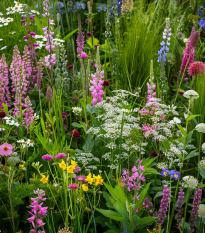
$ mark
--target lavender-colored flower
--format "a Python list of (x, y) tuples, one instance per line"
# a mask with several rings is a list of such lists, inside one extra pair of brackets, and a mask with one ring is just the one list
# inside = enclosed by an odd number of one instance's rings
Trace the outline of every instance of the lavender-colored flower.
[(182, 228), (181, 224), (180, 224), (182, 220), (182, 203), (184, 198), (184, 194), (183, 189), (180, 189), (180, 191), (178, 195), (177, 206), (177, 208), (175, 209), (177, 212), (176, 216), (175, 217), (177, 221), (177, 228), (180, 229)]
[(204, 7), (202, 5), (198, 10), (198, 16), (201, 17), (204, 13)]
[(77, 51), (80, 55), (83, 51), (84, 47), (84, 33), (82, 32), (81, 23), (80, 24), (78, 32), (78, 36), (76, 40), (77, 44)]
[(84, 21), (88, 24), (90, 22), (89, 19), (87, 19)]
[(190, 232), (193, 233), (195, 230), (195, 226), (196, 220), (198, 216), (198, 213), (200, 202), (202, 195), (202, 189), (198, 189), (195, 194), (195, 196), (193, 200), (192, 213), (191, 212), (190, 227)]
[(78, 166), (76, 166), (73, 171), (75, 173), (77, 173), (81, 171), (81, 168)]
[(76, 176), (75, 181), (81, 181), (83, 185), (84, 183), (85, 185), (85, 179), (88, 177), (86, 176)]
[(158, 221), (158, 225), (161, 224), (161, 229), (164, 222), (164, 220), (166, 216), (169, 205), (170, 195), (170, 189), (168, 189), (168, 185), (164, 185), (163, 196), (162, 201), (161, 199), (160, 210), (158, 217), (159, 217)]

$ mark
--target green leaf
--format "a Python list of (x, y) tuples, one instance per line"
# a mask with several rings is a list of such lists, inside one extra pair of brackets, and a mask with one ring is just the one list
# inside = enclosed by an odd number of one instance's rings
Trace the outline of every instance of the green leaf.
[(71, 125), (76, 128), (81, 128), (82, 127), (79, 123), (73, 122)]
[(90, 37), (87, 42), (88, 46), (89, 45), (92, 49), (94, 45), (99, 45), (99, 40), (98, 39), (94, 37)]
[(98, 112), (97, 108), (96, 107), (92, 107), (92, 106), (88, 104), (86, 108), (86, 112), (87, 112), (91, 114), (97, 114)]
[(187, 135), (182, 126), (177, 124), (176, 124), (179, 129), (184, 136), (186, 137)]
[(6, 114), (8, 111), (8, 105), (6, 103), (2, 103), (3, 107), (3, 109), (5, 112)]
[(9, 157), (8, 159), (8, 163), (12, 166), (14, 167), (16, 164), (20, 162), (20, 161), (19, 157)]
[(198, 116), (202, 116), (200, 115), (189, 115), (186, 119), (186, 121), (189, 121), (193, 119)]
[(89, 154), (92, 150), (94, 146), (94, 140), (92, 139), (92, 135), (88, 135), (88, 137), (87, 137), (85, 145), (84, 144), (83, 149), (85, 152), (89, 152)]
[[(43, 26), (42, 25), (38, 17), (35, 17), (34, 19), (38, 29), (40, 31), (40, 35), (44, 35), (44, 33), (42, 29)], [(42, 16), (42, 18), (43, 18), (43, 17)]]
[(200, 166), (199, 167), (200, 174), (205, 180), (205, 168), (204, 168)]
[(77, 29), (76, 29), (70, 33), (63, 38), (64, 42), (65, 41), (69, 38), (76, 32), (79, 30)]
[(53, 38), (57, 38), (55, 37), (59, 34), (60, 30), (60, 27), (57, 27), (54, 31), (54, 32)]
[(142, 204), (146, 195), (150, 185), (150, 183), (148, 183), (140, 193), (139, 196), (140, 194), (139, 201), (137, 201), (137, 203), (135, 205), (135, 209), (139, 208)]
[(152, 164), (157, 157), (154, 158), (146, 160), (145, 159), (142, 163), (143, 166), (144, 164), (144, 168), (145, 168)]
[(106, 200), (106, 204), (108, 208), (113, 208), (113, 205), (111, 201), (111, 197), (107, 192), (103, 191), (103, 196)]
[(124, 218), (117, 212), (111, 210), (107, 210), (101, 209), (96, 208), (97, 211), (104, 215), (104, 216), (117, 221), (124, 222)]
[(140, 228), (138, 227), (142, 228), (148, 225), (150, 225), (154, 223), (158, 218), (156, 217), (149, 217), (139, 218), (136, 214), (134, 217), (134, 223), (132, 229), (136, 228), (136, 227)]
[(193, 131), (189, 132), (189, 133), (186, 138), (185, 146), (187, 146), (191, 141), (193, 133)]
[(185, 158), (185, 160), (189, 159), (193, 157), (198, 156), (198, 152), (196, 152), (198, 149), (195, 150), (190, 152)]
[(167, 140), (167, 139), (163, 141), (163, 145), (166, 150), (169, 150), (170, 149), (170, 145), (169, 140)]
[(2, 171), (0, 171), (0, 175), (3, 175), (5, 173)]
[(127, 212), (125, 204), (121, 202), (118, 200), (116, 200), (113, 204), (113, 208), (117, 211), (118, 211), (119, 214), (124, 218), (125, 222), (127, 222), (129, 225), (129, 219), (128, 212)]
[(160, 173), (156, 170), (154, 168), (148, 167), (149, 168), (145, 168), (144, 176), (145, 174), (145, 176), (151, 174), (155, 174), (160, 175)]
[(125, 191), (120, 188), (121, 187), (115, 186), (115, 188), (114, 188), (111, 186), (105, 183), (104, 184), (104, 185), (108, 190), (112, 196), (115, 200), (119, 199), (122, 203), (126, 203), (127, 198), (124, 192)]

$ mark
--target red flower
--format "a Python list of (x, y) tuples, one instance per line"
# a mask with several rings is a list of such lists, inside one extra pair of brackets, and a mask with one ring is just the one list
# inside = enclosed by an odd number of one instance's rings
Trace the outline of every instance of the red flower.
[(81, 138), (79, 132), (77, 130), (73, 130), (75, 131), (70, 133), (73, 137), (74, 138), (82, 139)]
[(69, 65), (68, 68), (69, 69), (73, 69), (73, 65)]
[(2, 118), (6, 117), (6, 115), (5, 111), (0, 111), (0, 118)]
[(152, 157), (157, 157), (158, 155), (156, 151), (154, 151), (149, 155)]
[(184, 92), (182, 91), (177, 92), (180, 94), (184, 94)]
[(67, 113), (66, 112), (62, 112), (62, 117), (64, 121), (67, 117)]
[(104, 80), (106, 81), (103, 82), (103, 86), (109, 86), (109, 81)]

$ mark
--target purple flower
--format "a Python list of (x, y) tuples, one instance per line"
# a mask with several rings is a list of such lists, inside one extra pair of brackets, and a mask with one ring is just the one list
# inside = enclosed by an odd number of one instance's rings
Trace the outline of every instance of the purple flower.
[(109, 81), (104, 80), (106, 81), (103, 82), (103, 86), (109, 86)]
[(161, 173), (162, 176), (164, 177), (168, 175), (169, 175), (169, 171), (165, 169), (163, 169)]
[(47, 155), (42, 156), (42, 159), (46, 160), (50, 160), (49, 161), (53, 159), (53, 156), (51, 155), (45, 154)]
[(78, 166), (76, 166), (73, 171), (75, 173), (77, 173), (81, 171), (81, 168)]
[(68, 157), (67, 156), (65, 153), (60, 153), (54, 157), (57, 159), (64, 158)]
[(78, 185), (76, 184), (69, 184), (68, 188), (74, 190), (78, 188)]
[(84, 52), (81, 53), (81, 58), (83, 58), (83, 59), (88, 57), (86, 53)]
[(167, 185), (164, 185), (163, 196), (162, 201), (161, 199), (160, 210), (158, 217), (159, 217), (158, 220), (158, 224), (161, 224), (161, 228), (162, 226), (162, 225), (164, 222), (164, 220), (166, 216), (169, 205), (170, 195), (170, 188), (169, 190)]
[(92, 33), (91, 32), (87, 32), (86, 36), (89, 38), (92, 37)]
[(198, 216), (198, 211), (199, 207), (202, 194), (202, 189), (198, 189), (195, 194), (195, 196), (193, 200), (193, 204), (192, 209), (190, 223), (190, 232), (193, 233), (195, 230), (195, 226), (196, 220)]
[(89, 19), (87, 19), (84, 21), (88, 24), (90, 22)]
[(174, 180), (178, 180), (181, 176), (178, 171), (174, 173), (173, 176)]
[(88, 176), (76, 176), (75, 181), (81, 181), (82, 183), (83, 184), (84, 184), (87, 177)]
[(184, 198), (184, 194), (183, 189), (180, 189), (180, 191), (178, 195), (177, 206), (177, 208), (175, 209), (177, 212), (176, 216), (175, 217), (177, 221), (177, 225), (178, 229), (181, 229), (182, 228), (181, 224), (182, 218), (182, 203)]

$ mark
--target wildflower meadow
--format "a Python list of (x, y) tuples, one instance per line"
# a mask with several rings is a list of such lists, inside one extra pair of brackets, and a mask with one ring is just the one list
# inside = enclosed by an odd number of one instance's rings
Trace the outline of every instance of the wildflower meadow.
[(19, 2), (12, 0), (0, 0), (0, 233), (179, 233), (205, 233), (205, 38), (205, 0), (60, 0), (23, 0)]

